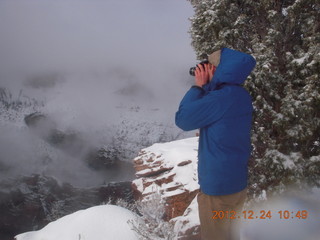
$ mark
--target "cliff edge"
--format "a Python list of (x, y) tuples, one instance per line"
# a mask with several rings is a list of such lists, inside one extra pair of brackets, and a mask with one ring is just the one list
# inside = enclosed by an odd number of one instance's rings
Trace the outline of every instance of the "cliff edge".
[[(198, 239), (199, 227), (198, 210), (196, 196), (199, 190), (197, 171), (198, 137), (196, 137), (165, 143), (158, 143), (141, 150), (138, 156), (133, 160), (137, 178), (133, 182), (134, 195), (137, 200), (146, 200), (155, 194), (159, 194), (165, 203), (165, 211), (164, 220), (175, 222), (175, 231), (179, 232), (179, 239)], [(189, 238), (184, 238), (185, 234)]]

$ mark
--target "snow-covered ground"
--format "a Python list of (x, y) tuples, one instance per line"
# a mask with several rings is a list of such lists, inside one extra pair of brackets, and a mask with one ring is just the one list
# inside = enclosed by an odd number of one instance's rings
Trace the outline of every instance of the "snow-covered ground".
[(135, 219), (135, 215), (127, 209), (112, 205), (102, 205), (79, 211), (61, 218), (53, 222), (52, 222), (42, 229), (38, 231), (24, 233), (16, 236), (16, 240), (89, 240), (104, 240), (108, 239), (113, 240), (139, 240), (135, 233), (127, 222)]

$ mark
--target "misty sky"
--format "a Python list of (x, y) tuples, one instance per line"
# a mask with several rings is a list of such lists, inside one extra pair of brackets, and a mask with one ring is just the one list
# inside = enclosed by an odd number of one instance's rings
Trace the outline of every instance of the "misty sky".
[[(152, 102), (156, 105), (175, 108), (184, 93), (190, 84), (189, 68), (195, 64), (195, 55), (190, 44), (191, 40), (188, 32), (190, 24), (188, 18), (192, 16), (193, 10), (189, 2), (184, 0), (39, 0), (0, 0), (0, 85), (11, 86), (19, 90), (21, 81), (34, 76), (53, 73), (64, 74), (64, 84), (50, 92), (43, 93), (43, 89), (30, 93), (35, 97), (45, 95), (46, 100), (59, 108), (67, 103), (71, 104), (80, 111), (87, 111), (91, 115), (101, 114), (99, 108), (94, 112), (90, 112), (92, 103), (103, 102), (111, 107), (123, 100), (125, 105), (134, 101)], [(132, 99), (115, 99), (110, 95), (133, 84), (137, 93)], [(87, 97), (94, 98), (88, 104)], [(127, 88), (126, 93), (135, 94)], [(98, 116), (99, 120), (104, 116)]]
[[(136, 141), (134, 134), (143, 135), (155, 142), (164, 129), (173, 135), (180, 131), (174, 124), (174, 114), (183, 95), (193, 82), (188, 73), (189, 68), (196, 63), (195, 55), (190, 44), (191, 40), (188, 32), (190, 25), (188, 18), (193, 15), (193, 10), (189, 2), (184, 0), (0, 0), (0, 86), (9, 89), (15, 100), (22, 89), (22, 97), (44, 101), (44, 105), (39, 110), (54, 120), (61, 131), (71, 129), (84, 133), (87, 141), (108, 144), (114, 123), (122, 128), (122, 120), (128, 121), (126, 127), (138, 129), (128, 132), (127, 141)], [(6, 174), (28, 174), (44, 171), (56, 176), (61, 174), (61, 179), (67, 181), (79, 181), (93, 175), (76, 159), (66, 158), (51, 147), (44, 144), (34, 136), (30, 135), (23, 121), (24, 116), (36, 110), (28, 108), (18, 114), (13, 113), (15, 120), (7, 122), (6, 118), (0, 114), (0, 162), (10, 170)], [(41, 158), (45, 155), (51, 156), (52, 162), (43, 164)], [(153, 127), (147, 136), (143, 126)], [(139, 112), (131, 111), (138, 106), (142, 108)], [(40, 84), (49, 80), (49, 84)], [(148, 122), (147, 126), (139, 123)], [(75, 179), (74, 172), (79, 175)]]
[(188, 33), (189, 23), (187, 18), (191, 16), (193, 11), (189, 3), (185, 0), (60, 0), (0, 0), (0, 66), (1, 72), (29, 70), (39, 71), (50, 70), (103, 70), (111, 64), (122, 64), (143, 69), (150, 67), (150, 64), (161, 66), (161, 64), (178, 64), (182, 62), (193, 63), (193, 52), (190, 46), (190, 38)]

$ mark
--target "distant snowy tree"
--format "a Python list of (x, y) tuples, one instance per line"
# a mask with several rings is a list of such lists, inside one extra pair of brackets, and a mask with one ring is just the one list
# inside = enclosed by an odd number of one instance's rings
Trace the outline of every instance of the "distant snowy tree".
[(228, 47), (252, 54), (257, 59), (257, 65), (254, 71), (248, 79), (245, 86), (252, 95), (255, 109), (253, 125), (252, 141), (254, 148), (253, 155), (250, 161), (250, 193), (252, 197), (260, 195), (264, 189), (269, 194), (283, 192), (289, 186), (305, 187), (320, 186), (320, 84), (319, 80), (320, 60), (320, 2), (316, 0), (266, 0), (262, 1), (242, 0), (189, 0), (194, 7), (195, 13), (191, 20), (191, 30), (192, 44), (200, 61), (205, 53), (208, 54), (222, 47)]

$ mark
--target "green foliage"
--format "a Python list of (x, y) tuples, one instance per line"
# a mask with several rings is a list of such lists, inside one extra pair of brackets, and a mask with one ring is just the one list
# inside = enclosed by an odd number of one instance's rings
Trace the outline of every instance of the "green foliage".
[[(250, 192), (252, 196), (257, 196), (264, 190), (277, 192), (285, 190), (286, 186), (291, 185), (302, 187), (306, 184), (310, 186), (320, 186), (320, 87), (319, 80), (320, 58), (320, 2), (316, 0), (283, 0), (279, 1), (265, 0), (261, 1), (245, 0), (222, 0), (218, 1), (202, 0), (189, 0), (194, 7), (195, 13), (191, 20), (191, 27), (190, 32), (193, 46), (200, 60), (203, 53), (208, 54), (221, 47), (228, 47), (252, 54), (257, 59), (257, 66), (247, 81), (246, 86), (253, 98), (255, 111), (253, 125), (252, 140), (254, 148), (253, 155), (250, 161)], [(290, 167), (284, 167), (284, 163), (290, 161), (294, 164)]]

